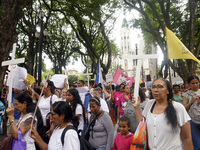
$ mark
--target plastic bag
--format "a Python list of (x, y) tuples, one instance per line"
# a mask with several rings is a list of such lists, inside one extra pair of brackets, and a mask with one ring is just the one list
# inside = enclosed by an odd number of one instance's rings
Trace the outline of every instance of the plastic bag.
[(20, 129), (18, 129), (18, 140), (13, 139), (12, 148), (12, 150), (26, 150), (26, 141), (22, 141), (22, 134)]
[(130, 149), (131, 150), (147, 150), (147, 123), (143, 121), (141, 122), (140, 122), (135, 132), (132, 142)]

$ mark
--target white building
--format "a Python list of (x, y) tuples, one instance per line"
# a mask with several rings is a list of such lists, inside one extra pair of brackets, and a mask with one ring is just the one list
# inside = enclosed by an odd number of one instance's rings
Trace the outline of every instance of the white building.
[[(135, 75), (136, 67), (136, 60), (134, 59), (134, 55), (139, 54), (137, 53), (145, 54), (145, 46), (144, 42), (142, 38), (138, 37), (134, 40), (133, 36), (130, 36), (135, 34), (131, 32), (131, 30), (126, 27), (121, 29), (121, 44), (120, 48), (121, 52), (121, 57), (120, 64), (124, 70), (126, 75), (130, 77), (133, 77), (131, 76)], [(146, 75), (149, 75), (150, 73), (152, 80), (153, 78), (152, 74), (156, 75), (157, 61), (156, 59), (143, 59), (142, 63), (141, 74), (141, 79), (145, 81), (146, 81)], [(151, 54), (155, 54), (157, 50), (156, 48), (152, 43), (151, 48)], [(133, 56), (131, 60), (130, 58), (130, 54), (131, 55)], [(129, 56), (129, 58), (126, 57)], [(133, 45), (134, 43), (134, 47)]]

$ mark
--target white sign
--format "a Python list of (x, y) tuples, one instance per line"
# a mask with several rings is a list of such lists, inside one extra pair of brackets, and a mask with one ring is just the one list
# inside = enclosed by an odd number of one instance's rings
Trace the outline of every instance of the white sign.
[(64, 80), (69, 77), (66, 75), (60, 74), (56, 74), (52, 76), (50, 80), (53, 82), (56, 88), (63, 88), (64, 86)]
[(106, 82), (112, 82), (113, 81), (113, 77), (111, 72), (110, 74), (107, 74), (106, 77)]
[[(26, 89), (26, 86), (23, 81), (26, 80), (27, 74), (27, 70), (25, 68), (16, 66), (13, 70), (13, 77), (12, 81), (13, 79), (12, 88), (13, 88), (17, 89), (22, 90)], [(7, 86), (11, 85), (10, 84), (11, 78), (9, 73), (8, 78), (6, 85)]]
[(85, 87), (77, 87), (76, 89), (78, 90), (80, 98), (81, 98), (83, 104), (84, 104), (85, 96), (86, 92), (87, 94), (89, 90), (88, 87), (84, 86)]

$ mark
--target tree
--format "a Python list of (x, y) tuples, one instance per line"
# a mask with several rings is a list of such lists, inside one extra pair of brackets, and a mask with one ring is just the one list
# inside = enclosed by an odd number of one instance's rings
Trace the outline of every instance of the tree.
[[(86, 52), (82, 52), (82, 51), (77, 49), (82, 56), (82, 61), (86, 66), (86, 56), (89, 56), (92, 61), (92, 64), (94, 68), (93, 72), (96, 72), (97, 66), (97, 60), (100, 60), (101, 64), (102, 70), (103, 75), (107, 74), (109, 68), (110, 68), (112, 52), (111, 43), (109, 36), (116, 18), (112, 17), (115, 11), (115, 8), (119, 8), (118, 1), (112, 0), (112, 2), (107, 0), (105, 1), (97, 1), (99, 0), (91, 1), (84, 1), (80, 0), (74, 1), (75, 0), (65, 1), (59, 0), (55, 0), (50, 3), (44, 3), (49, 7), (54, 6), (52, 10), (60, 13), (64, 16), (63, 18), (70, 25), (81, 45), (86, 48)], [(106, 27), (106, 25), (108, 22), (112, 25)], [(106, 61), (104, 55), (108, 55)]]
[(164, 77), (166, 78), (168, 74), (168, 68), (169, 66), (177, 72), (184, 82), (186, 82), (189, 75), (194, 74), (196, 67), (196, 63), (192, 60), (181, 60), (183, 59), (175, 60), (174, 64), (169, 60), (167, 58), (167, 52), (165, 38), (165, 26), (172, 30), (180, 39), (190, 50), (197, 58), (199, 56), (200, 44), (200, 30), (199, 26), (200, 24), (200, 20), (196, 20), (199, 16), (198, 12), (199, 8), (200, 1), (190, 0), (185, 4), (178, 0), (165, 0), (167, 1), (159, 0), (137, 0), (139, 1), (133, 0), (134, 1), (128, 0), (124, 0), (125, 6), (129, 9), (133, 9), (137, 10), (140, 14), (140, 18), (135, 20), (134, 24), (141, 28), (143, 32), (146, 37), (150, 36), (153, 37), (153, 41), (157, 43), (161, 49), (164, 55), (164, 60), (161, 67), (164, 68), (165, 67)]
[[(27, 1), (21, 0), (12, 0), (14, 1), (8, 0), (2, 0), (0, 3), (0, 36), (0, 64), (8, 58), (10, 50), (11, 49), (13, 44), (15, 41), (17, 36), (16, 27), (19, 20), (19, 19), (23, 17), (23, 9), (27, 6), (31, 4), (32, 0), (25, 0)], [(0, 76), (0, 86), (2, 89), (2, 86), (6, 69), (8, 67), (4, 67), (0, 66), (1, 73)]]
[(69, 75), (68, 78), (69, 85), (74, 85), (75, 82), (78, 82), (79, 79), (77, 75)]

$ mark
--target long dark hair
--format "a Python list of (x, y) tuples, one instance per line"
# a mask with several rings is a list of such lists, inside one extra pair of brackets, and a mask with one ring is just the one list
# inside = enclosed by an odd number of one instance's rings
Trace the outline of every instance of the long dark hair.
[(75, 114), (75, 111), (78, 103), (79, 104), (82, 106), (83, 114), (82, 113), (85, 122), (86, 118), (85, 117), (85, 109), (83, 105), (80, 97), (79, 94), (78, 90), (74, 88), (71, 89), (70, 89), (66, 92), (68, 92), (73, 95), (74, 99), (73, 100), (73, 107), (72, 105), (73, 109), (73, 113)]
[[(141, 88), (139, 88), (139, 95), (141, 100), (141, 104), (144, 100), (145, 102), (145, 95)], [(133, 92), (130, 92), (130, 97), (131, 101), (132, 99), (131, 93)], [(131, 91), (135, 88), (131, 87)]]
[(190, 77), (189, 75), (188, 82), (189, 84), (193, 79), (197, 79), (199, 82), (199, 78), (195, 75), (191, 75)]
[(50, 90), (53, 95), (54, 93), (55, 87), (53, 82), (49, 80), (47, 80), (47, 87), (51, 86), (49, 87), (51, 87)]
[(74, 115), (72, 110), (70, 106), (67, 102), (63, 101), (57, 101), (59, 102), (55, 102), (52, 106), (52, 108), (53, 112), (54, 112), (60, 116), (63, 114), (65, 115), (64, 120), (65, 123), (71, 122), (77, 130), (78, 124), (79, 126), (79, 121), (78, 117), (77, 117)]
[[(34, 113), (36, 106), (35, 102), (34, 104), (32, 98), (28, 95), (30, 94), (25, 93), (22, 93), (18, 94), (15, 98), (19, 103), (23, 104), (25, 102), (27, 103), (26, 112), (29, 113)], [(45, 131), (44, 129), (42, 116), (39, 108), (38, 107), (36, 112), (37, 122), (37, 131), (41, 137), (44, 137), (45, 135)]]
[(165, 108), (165, 113), (169, 124), (171, 124), (173, 131), (177, 131), (178, 124), (176, 111), (172, 103), (173, 94), (172, 87), (169, 81), (164, 79), (157, 79), (153, 81), (153, 83), (157, 80), (163, 80), (161, 81), (165, 82), (166, 85), (169, 93), (167, 96), (168, 105), (166, 109)]

